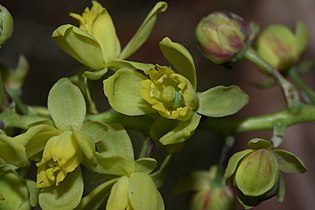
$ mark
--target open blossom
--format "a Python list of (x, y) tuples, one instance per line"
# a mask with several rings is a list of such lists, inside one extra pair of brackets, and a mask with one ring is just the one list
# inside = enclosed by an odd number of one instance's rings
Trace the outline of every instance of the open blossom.
[(158, 140), (164, 145), (180, 143), (188, 139), (193, 133), (198, 125), (202, 115), (210, 117), (221, 117), (233, 114), (243, 107), (248, 101), (248, 96), (237, 87), (233, 86), (227, 87), (220, 86), (209, 89), (203, 92), (197, 92), (196, 76), (196, 72), (193, 59), (188, 50), (183, 46), (170, 40), (167, 36), (160, 43), (160, 47), (164, 57), (173, 65), (171, 67), (156, 65), (148, 69), (137, 68), (140, 72), (130, 68), (123, 67), (119, 69), (111, 76), (104, 80), (104, 92), (112, 108), (123, 114), (131, 116), (137, 116), (149, 114), (156, 119), (151, 128), (150, 132), (154, 139)]
[(39, 188), (48, 187), (54, 184), (57, 186), (63, 181), (67, 174), (73, 171), (78, 167), (81, 162), (83, 154), (74, 136), (71, 131), (67, 131), (59, 135), (52, 137), (47, 143), (44, 150), (43, 155), (41, 162), (36, 164), (38, 168), (37, 177), (37, 185)]
[(98, 79), (107, 72), (108, 68), (116, 68), (115, 63), (124, 60), (135, 52), (146, 40), (150, 34), (153, 28), (157, 14), (166, 10), (167, 6), (166, 2), (158, 2), (148, 15), (137, 32), (122, 51), (121, 49), (121, 45), (116, 33), (116, 29), (111, 17), (107, 10), (101, 4), (96, 1), (92, 1), (92, 8), (86, 8), (82, 14), (69, 13), (71, 14), (69, 15), (79, 21), (79, 27), (69, 24), (59, 26), (52, 34), (52, 38), (57, 44), (61, 48), (67, 53), (84, 65), (90, 69), (86, 74), (87, 77), (91, 79)]
[(179, 74), (177, 74), (170, 68), (165, 66), (161, 66), (157, 65), (155, 69), (150, 70), (147, 72), (149, 79), (144, 80), (140, 82), (140, 94), (148, 103), (152, 105), (152, 108), (158, 111), (160, 115), (166, 118), (170, 119), (187, 120), (191, 118), (193, 111), (197, 108), (198, 104), (198, 99), (197, 95), (190, 82), (186, 78)]

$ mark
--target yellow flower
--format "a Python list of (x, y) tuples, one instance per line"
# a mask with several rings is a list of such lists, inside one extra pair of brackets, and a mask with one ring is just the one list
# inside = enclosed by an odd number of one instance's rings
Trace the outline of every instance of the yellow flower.
[(36, 164), (38, 168), (37, 177), (37, 187), (40, 188), (49, 187), (55, 184), (58, 186), (60, 182), (62, 182), (68, 173), (74, 171), (76, 167), (78, 167), (82, 159), (82, 152), (72, 132), (70, 131), (66, 131), (61, 134), (50, 138), (47, 143), (44, 150), (41, 162)]
[(197, 108), (198, 104), (198, 98), (194, 89), (191, 84), (186, 78), (179, 74), (177, 74), (171, 69), (169, 67), (157, 65), (157, 70), (153, 69), (148, 72), (150, 79), (146, 79), (140, 82), (140, 94), (148, 103), (152, 105), (152, 108), (158, 111), (160, 115), (166, 118), (171, 119), (177, 119), (183, 121), (189, 120), (194, 112), (193, 110)]
[[(100, 4), (96, 1), (92, 1), (92, 6), (90, 10), (90, 8), (86, 8), (82, 15), (71, 13), (69, 15), (78, 20), (80, 24), (80, 29), (92, 35), (99, 44), (102, 49), (104, 61), (107, 62), (115, 57), (118, 57), (120, 50), (120, 43), (116, 35), (116, 31), (114, 25), (110, 16), (107, 10)], [(113, 46), (110, 48), (108, 47)]]

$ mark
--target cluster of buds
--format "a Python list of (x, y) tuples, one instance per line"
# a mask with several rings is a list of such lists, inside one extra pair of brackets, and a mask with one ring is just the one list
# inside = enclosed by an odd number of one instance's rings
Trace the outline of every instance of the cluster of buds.
[(199, 23), (196, 29), (196, 36), (203, 55), (214, 63), (219, 64), (236, 61), (236, 60), (241, 59), (248, 49), (253, 43), (258, 55), (262, 58), (274, 68), (279, 70), (283, 70), (288, 68), (294, 64), (305, 50), (309, 40), (308, 30), (302, 22), (298, 22), (297, 25), (295, 34), (285, 26), (278, 24), (270, 25), (258, 35), (258, 26), (252, 22), (246, 22), (239, 16), (233, 13), (225, 11), (217, 11), (205, 16)]
[(235, 153), (229, 160), (225, 173), (225, 178), (236, 187), (238, 193), (238, 197), (240, 201), (246, 208), (250, 208), (271, 197), (277, 195), (279, 201), (283, 201), (285, 192), (284, 191), (284, 181), (281, 172), (292, 173), (304, 173), (306, 170), (304, 163), (296, 156), (288, 151), (277, 149), (272, 149), (272, 145), (271, 141), (256, 138), (249, 141), (248, 145), (249, 149)]

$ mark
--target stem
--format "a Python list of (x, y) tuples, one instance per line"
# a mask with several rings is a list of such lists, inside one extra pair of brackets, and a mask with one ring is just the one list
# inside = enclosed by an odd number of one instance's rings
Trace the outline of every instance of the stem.
[(254, 49), (250, 48), (245, 52), (245, 58), (247, 59), (253, 63), (257, 66), (264, 72), (268, 74), (270, 74), (275, 78), (276, 78), (280, 85), (282, 89), (288, 105), (289, 109), (294, 112), (298, 112), (300, 109), (301, 104), (300, 102), (298, 93), (293, 85), (283, 77), (280, 73), (264, 60), (260, 57)]
[(315, 104), (315, 95), (312, 89), (309, 88), (301, 79), (298, 74), (296, 70), (296, 67), (292, 67), (294, 68), (289, 69), (288, 73), (291, 79), (295, 81), (296, 83), (305, 94), (313, 105)]
[(276, 70), (274, 68), (259, 56), (253, 48), (248, 48), (246, 52), (245, 53), (245, 58), (255, 64), (255, 65), (259, 67), (259, 69), (268, 74), (274, 74), (272, 73)]
[(203, 130), (216, 131), (225, 134), (233, 134), (243, 132), (262, 130), (272, 130), (275, 124), (279, 123), (285, 127), (289, 127), (289, 126), (301, 123), (313, 121), (315, 120), (315, 107), (307, 105), (301, 105), (299, 113), (292, 112), (289, 108), (282, 110), (282, 111), (270, 114), (240, 119), (218, 118), (207, 118), (204, 122), (200, 124), (198, 128)]
[(147, 137), (143, 142), (141, 150), (139, 154), (139, 157), (138, 158), (150, 157), (154, 149), (154, 145), (155, 147), (153, 140), (149, 137)]
[(1, 73), (0, 71), (0, 111), (4, 112), (7, 108), (6, 99), (5, 89)]
[(82, 76), (83, 75), (79, 75), (78, 81), (79, 79), (79, 85), (81, 88), (83, 94), (85, 98), (85, 100), (87, 104), (87, 108), (88, 112), (92, 114), (97, 114), (98, 112), (95, 103), (92, 98), (89, 85), (88, 83), (88, 79), (87, 78)]

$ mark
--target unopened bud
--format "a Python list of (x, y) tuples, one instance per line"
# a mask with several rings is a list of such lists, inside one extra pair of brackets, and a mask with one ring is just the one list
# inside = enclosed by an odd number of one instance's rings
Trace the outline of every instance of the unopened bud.
[(308, 32), (306, 26), (301, 22), (298, 21), (295, 34), (290, 29), (283, 25), (275, 24), (271, 25), (264, 30), (259, 36), (257, 40), (256, 47), (257, 53), (266, 61), (272, 66), (278, 70), (282, 70), (286, 69), (292, 65), (297, 61), (301, 54), (305, 49), (308, 43)]
[(11, 37), (13, 30), (13, 19), (11, 15), (7, 9), (1, 5), (0, 6), (0, 46), (8, 39)]
[(250, 33), (250, 29), (248, 24), (239, 16), (233, 13), (229, 12), (221, 11), (211, 13), (200, 21), (196, 29), (196, 35), (202, 51), (205, 56), (214, 63), (219, 64), (228, 62), (232, 60), (244, 47), (249, 38)]

